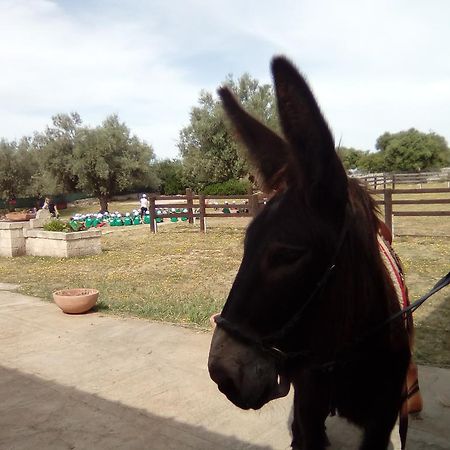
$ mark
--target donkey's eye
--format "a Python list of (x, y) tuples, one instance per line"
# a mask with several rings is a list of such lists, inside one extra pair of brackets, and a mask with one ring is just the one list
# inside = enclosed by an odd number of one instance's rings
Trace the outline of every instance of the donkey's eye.
[(297, 263), (305, 254), (305, 248), (295, 247), (281, 246), (277, 248), (270, 251), (267, 258), (269, 267), (275, 267), (291, 265)]

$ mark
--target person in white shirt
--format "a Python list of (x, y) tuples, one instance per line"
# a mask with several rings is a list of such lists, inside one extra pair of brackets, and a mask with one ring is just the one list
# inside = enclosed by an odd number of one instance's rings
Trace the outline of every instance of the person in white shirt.
[(141, 218), (143, 218), (143, 217), (148, 210), (149, 203), (146, 195), (147, 194), (143, 194), (140, 200)]

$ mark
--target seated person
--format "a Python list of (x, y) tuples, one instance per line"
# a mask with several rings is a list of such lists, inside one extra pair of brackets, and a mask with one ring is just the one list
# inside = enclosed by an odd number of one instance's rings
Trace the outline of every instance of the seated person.
[(51, 197), (46, 197), (44, 203), (42, 207), (42, 209), (48, 209), (52, 217), (59, 218), (59, 212), (56, 205)]

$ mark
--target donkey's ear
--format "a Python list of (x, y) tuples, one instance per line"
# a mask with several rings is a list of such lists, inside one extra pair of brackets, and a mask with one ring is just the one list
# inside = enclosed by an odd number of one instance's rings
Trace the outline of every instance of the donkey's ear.
[(347, 182), (345, 171), (336, 153), (332, 134), (307, 83), (294, 66), (285, 57), (275, 57), (272, 62), (272, 70), (274, 78), (280, 119), (284, 135), (288, 141), (306, 181), (309, 187), (328, 186), (335, 196), (346, 196)]
[(282, 185), (287, 184), (287, 180), (293, 167), (290, 163), (292, 159), (291, 152), (287, 143), (281, 137), (259, 121), (246, 112), (240, 105), (232, 92), (226, 87), (222, 87), (218, 91), (220, 97), (227, 115), (231, 121), (238, 138), (247, 148), (251, 161), (258, 171), (257, 177), (263, 191), (268, 192), (278, 188)]

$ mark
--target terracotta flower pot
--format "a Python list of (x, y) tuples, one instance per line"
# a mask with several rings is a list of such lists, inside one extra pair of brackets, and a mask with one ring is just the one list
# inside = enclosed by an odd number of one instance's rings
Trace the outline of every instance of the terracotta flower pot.
[(7, 220), (10, 221), (14, 222), (19, 221), (27, 221), (33, 218), (35, 218), (36, 215), (32, 213), (20, 212), (10, 212), (5, 215)]
[(96, 303), (99, 295), (99, 291), (95, 289), (77, 288), (79, 289), (72, 289), (60, 290), (53, 293), (54, 302), (60, 307), (63, 312), (70, 314), (80, 314), (89, 311)]

